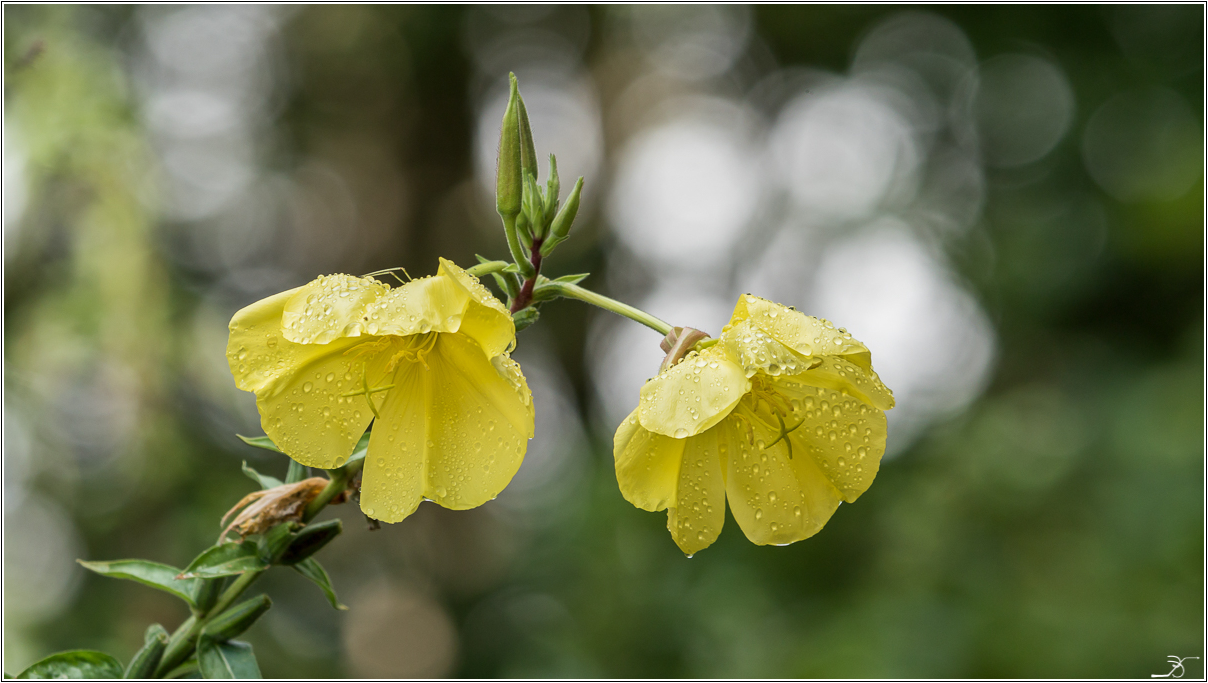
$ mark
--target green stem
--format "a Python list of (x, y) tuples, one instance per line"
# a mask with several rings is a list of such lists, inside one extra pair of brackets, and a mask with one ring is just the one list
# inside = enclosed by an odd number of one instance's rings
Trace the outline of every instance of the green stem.
[(549, 283), (556, 284), (559, 292), (562, 296), (576, 299), (591, 304), (640, 323), (658, 332), (664, 336), (672, 331), (672, 326), (665, 322), (639, 309), (573, 284), (557, 283)]
[(345, 490), (349, 482), (362, 468), (365, 460), (361, 458), (329, 472), (329, 482), (321, 492), (308, 505), (302, 517), (303, 523), (308, 522), (316, 516), (334, 497)]
[(505, 232), (510, 252), (515, 263), (519, 266), (521, 273), (526, 279), (536, 274), (532, 270), (532, 266), (520, 243), (516, 226), (516, 216), (510, 217), (503, 217)]
[(477, 277), (503, 271), (509, 264), (505, 261), (491, 261), (482, 263), (466, 269), (466, 272)]

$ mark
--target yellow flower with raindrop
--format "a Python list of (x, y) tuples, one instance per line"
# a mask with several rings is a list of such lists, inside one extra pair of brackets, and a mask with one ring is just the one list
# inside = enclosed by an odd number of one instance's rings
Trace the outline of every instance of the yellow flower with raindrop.
[(510, 481), (521, 463), (535, 423), (531, 394), (519, 367), (508, 355), (515, 343), (515, 327), (509, 311), (471, 274), (442, 258), (437, 276), (415, 279), (394, 288), (370, 277), (330, 275), (254, 303), (238, 312), (231, 321), (227, 357), (238, 388), (255, 393), (263, 430), (283, 452), (303, 465), (332, 470), (347, 461), (365, 430), (373, 423), (362, 478), (360, 501), (365, 514), (380, 521), (397, 522), (410, 515), (425, 498), (451, 509), (471, 509), (496, 497)]
[(756, 544), (785, 545), (818, 533), (842, 502), (853, 502), (872, 484), (885, 448), (886, 426), (884, 411), (894, 407), (893, 395), (873, 371), (868, 348), (828, 322), (751, 295), (743, 295), (718, 341), (666, 368), (642, 387), (639, 405), (619, 427), (614, 440), (616, 474), (624, 498), (647, 511), (668, 510), (668, 527), (678, 547), (690, 555), (714, 543), (724, 523), (726, 501), (745, 536)]

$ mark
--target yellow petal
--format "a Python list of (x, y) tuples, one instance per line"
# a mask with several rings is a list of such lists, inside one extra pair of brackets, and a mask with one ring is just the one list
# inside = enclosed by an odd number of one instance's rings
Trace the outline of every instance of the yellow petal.
[(469, 509), (497, 497), (519, 468), (533, 427), (533, 407), (528, 387), (514, 362), (503, 356), (493, 364), (473, 340), (462, 334), (441, 334), (423, 363), (406, 360), (395, 371), (394, 384), (380, 412), (382, 416), (371, 437), (368, 454), (369, 465), (397, 473), (392, 477), (379, 478), (368, 468), (363, 478), (362, 509), (372, 517), (394, 523), (414, 511), (418, 494), (450, 509)]
[(719, 449), (718, 429), (714, 428), (685, 439), (676, 488), (675, 505), (668, 508), (668, 528), (677, 544), (684, 553), (690, 556), (712, 544), (720, 534), (725, 518), (725, 500), (726, 486)]
[(284, 337), (290, 341), (302, 344), (325, 344), (341, 337), (356, 337), (363, 333), (376, 334), (377, 320), (371, 320), (367, 310), (371, 304), (390, 290), (388, 286), (371, 278), (362, 278), (341, 274), (320, 277), (295, 291), (285, 306), (281, 322)]
[(746, 424), (733, 417), (715, 428), (727, 453), (727, 496), (732, 514), (749, 540), (760, 545), (782, 545), (795, 542), (816, 534), (831, 517), (841, 501), (840, 494), (809, 457), (795, 447), (792, 458), (784, 441), (771, 445), (777, 436), (757, 421), (752, 422), (754, 435)]
[(730, 360), (722, 349), (715, 345), (698, 354), (691, 354), (675, 365), (645, 383), (641, 390), (638, 414), (641, 425), (652, 432), (682, 439), (702, 432), (723, 419), (750, 388), (750, 383), (741, 367)]
[(743, 321), (748, 321), (786, 346), (804, 356), (842, 355), (852, 362), (866, 369), (871, 369), (870, 353), (866, 347), (846, 332), (838, 330), (828, 321), (803, 314), (795, 310), (749, 294), (740, 296), (729, 325), (736, 325)]
[(327, 469), (338, 467), (345, 462), (372, 419), (372, 412), (363, 397), (347, 397), (342, 395), (360, 388), (363, 363), (357, 363), (355, 355), (349, 352), (363, 340), (345, 338), (327, 345), (303, 345), (281, 340), (278, 347), (312, 350), (312, 355), (303, 362), (292, 365), (287, 373), (256, 390), (257, 404), (264, 431), (282, 451), (303, 465)]
[(402, 363), (390, 377), (395, 388), (387, 392), (379, 411), (381, 417), (375, 424), (371, 434), (363, 472), (360, 499), (361, 510), (369, 517), (391, 523), (398, 522), (413, 513), (423, 498), (428, 416), (427, 395), (428, 371), (419, 363)]
[(425, 496), (447, 508), (466, 509), (478, 506), (496, 497), (511, 480), (521, 463), (534, 427), (534, 413), (530, 392), (515, 364), (511, 363), (501, 369), (486, 358), (480, 347), (468, 335), (442, 335), (430, 359), (430, 406), (428, 432), (432, 455), (428, 460)]
[(296, 344), (283, 340), (281, 326), (282, 315), (286, 303), (299, 289), (292, 289), (258, 301), (238, 311), (233, 317), (229, 325), (230, 332), (227, 350), (227, 357), (237, 388), (247, 391), (256, 391), (276, 379), (293, 371), (295, 367), (327, 352), (321, 348)]
[(461, 321), (459, 331), (468, 335), (476, 341), (488, 357), (494, 357), (508, 350), (515, 338), (515, 329), (513, 320), (507, 308), (482, 285), (478, 279), (448, 260), (441, 258), (438, 276), (448, 277), (464, 289), (469, 297), (469, 302)]
[(470, 297), (465, 288), (449, 277), (439, 275), (415, 279), (391, 290), (370, 307), (371, 317), (375, 312), (379, 317), (379, 328), (377, 334), (403, 336), (433, 332), (456, 333), (460, 328)]
[(617, 480), (623, 497), (634, 506), (647, 511), (658, 511), (673, 505), (685, 440), (676, 439), (651, 432), (641, 426), (635, 409), (619, 426), (614, 438), (614, 456)]
[(794, 379), (804, 384), (833, 389), (847, 393), (880, 410), (887, 410), (893, 408), (895, 403), (892, 393), (880, 380), (878, 375), (870, 369), (863, 368), (849, 361), (847, 357), (839, 356), (828, 356), (813, 360), (816, 364), (803, 374), (795, 376)]
[(803, 357), (775, 339), (747, 319), (736, 324), (728, 325), (721, 335), (720, 343), (732, 359), (743, 368), (745, 375), (749, 378), (760, 372), (774, 376), (795, 374), (804, 370), (818, 360)]
[(886, 443), (886, 422), (884, 412), (851, 396), (828, 388), (808, 386), (802, 376), (777, 380), (774, 385), (777, 390), (801, 407), (789, 416), (802, 424), (789, 435), (794, 445), (794, 460), (813, 461), (841, 493), (845, 501), (854, 502), (871, 484), (877, 473)]

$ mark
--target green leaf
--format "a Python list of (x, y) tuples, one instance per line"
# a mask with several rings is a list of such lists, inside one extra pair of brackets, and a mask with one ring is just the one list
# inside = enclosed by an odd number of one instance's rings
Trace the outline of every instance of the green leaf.
[(196, 581), (190, 578), (176, 578), (182, 571), (168, 565), (138, 559), (92, 562), (76, 560), (85, 568), (102, 575), (115, 578), (132, 580), (170, 593), (182, 599), (192, 607), (196, 606), (193, 598), (196, 588)]
[(350, 463), (361, 460), (365, 457), (370, 439), (371, 433), (367, 431), (362, 436), (358, 442), (352, 454), (345, 463), (345, 466)]
[(577, 284), (589, 276), (591, 273), (582, 273), (580, 274), (572, 274), (559, 277), (552, 281), (555, 282), (570, 284)]
[(246, 461), (243, 461), (242, 468), (242, 472), (247, 476), (260, 485), (262, 489), (267, 489), (282, 485), (282, 482), (274, 477), (267, 475), (263, 475), (247, 465)]
[(74, 650), (51, 655), (35, 663), (17, 675), (17, 679), (110, 679), (121, 678), (123, 674), (123, 667), (117, 659), (107, 653), (89, 650)]
[(279, 453), (283, 453), (268, 436), (252, 437), (246, 437), (237, 434), (236, 436), (249, 445)]
[(348, 610), (347, 606), (339, 602), (326, 571), (314, 558), (308, 558), (293, 565), (293, 568), (320, 587), (333, 607), (338, 610)]
[[(516, 332), (518, 332), (535, 323), (538, 319), (540, 314), (537, 308), (531, 306), (520, 311), (512, 315)], [(536, 298), (536, 292), (533, 297)]]
[[(247, 437), (240, 435), (236, 436), (249, 445), (284, 454), (274, 443), (268, 436), (252, 437)], [(367, 449), (370, 432), (366, 432), (358, 442), (352, 454), (346, 464), (363, 458)], [(270, 476), (265, 478), (272, 479)], [(265, 475), (257, 475), (262, 477)]]
[(213, 546), (197, 556), (181, 574), (182, 578), (210, 578), (240, 574), (250, 570), (266, 569), (268, 565), (259, 556), (256, 542), (247, 541), (234, 543), (225, 543)]
[(198, 663), (203, 677), (209, 679), (257, 679), (262, 677), (251, 646), (247, 643), (236, 641), (221, 642), (204, 636), (198, 642)]

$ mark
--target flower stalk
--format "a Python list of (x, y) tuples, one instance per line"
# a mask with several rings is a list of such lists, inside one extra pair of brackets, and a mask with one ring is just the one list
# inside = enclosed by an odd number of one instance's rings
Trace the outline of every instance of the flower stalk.
[(672, 330), (672, 326), (666, 322), (646, 312), (624, 303), (595, 292), (586, 289), (577, 285), (553, 281), (545, 285), (557, 290), (558, 294), (565, 297), (576, 299), (638, 322), (665, 336)]

